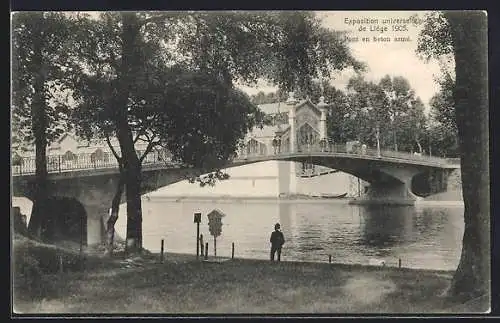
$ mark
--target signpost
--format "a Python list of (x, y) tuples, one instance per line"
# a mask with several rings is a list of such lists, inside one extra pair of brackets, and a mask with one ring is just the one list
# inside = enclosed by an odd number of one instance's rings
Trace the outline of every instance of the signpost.
[(216, 241), (217, 237), (221, 235), (222, 229), (222, 223), (221, 219), (226, 215), (223, 212), (217, 209), (212, 210), (207, 216), (209, 220), (208, 224), (209, 226), (209, 230), (210, 234), (214, 237), (214, 256), (216, 256), (216, 250), (217, 252), (216, 245)]
[(201, 220), (201, 213), (197, 212), (198, 213), (194, 213), (194, 224), (195, 222), (197, 226), (196, 243), (196, 257), (198, 261), (199, 255), (199, 227)]

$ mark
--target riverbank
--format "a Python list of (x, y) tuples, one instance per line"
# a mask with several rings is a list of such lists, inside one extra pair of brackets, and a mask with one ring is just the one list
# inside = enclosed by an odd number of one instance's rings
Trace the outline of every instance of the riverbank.
[(347, 201), (351, 199), (350, 197), (342, 196), (344, 194), (339, 194), (339, 196), (316, 195), (312, 194), (308, 195), (304, 194), (287, 195), (283, 195), (277, 196), (245, 196), (223, 195), (204, 196), (170, 195), (151, 195), (153, 196), (146, 195), (142, 197), (148, 201), (178, 201), (176, 202), (185, 201), (218, 201), (216, 202), (225, 201), (297, 201), (299, 202), (303, 200), (338, 201), (338, 200)]
[(332, 195), (318, 194), (282, 194), (278, 196), (265, 195), (261, 196), (236, 196), (227, 194), (219, 195), (198, 196), (178, 195), (145, 195), (143, 198), (148, 201), (172, 201), (176, 202), (191, 201), (208, 201), (217, 202), (240, 201), (254, 202), (267, 201), (278, 201), (282, 202), (285, 201), (301, 203), (306, 202), (314, 202), (318, 201), (329, 202), (342, 202), (354, 205), (382, 205), (411, 206), (415, 205), (422, 206), (463, 206), (462, 192), (457, 190), (445, 192), (414, 200), (399, 200), (395, 199), (375, 200), (349, 196), (345, 194)]
[[(490, 307), (463, 303), (444, 296), (453, 272), (384, 267), (319, 263), (291, 262), (274, 262), (246, 259), (237, 259), (220, 262), (204, 262), (191, 255), (167, 253), (164, 262), (160, 263), (158, 254), (147, 254), (141, 257), (125, 258), (117, 255), (113, 259), (88, 254), (84, 272), (68, 268), (61, 273), (43, 274), (39, 293), (35, 295), (28, 289), (17, 287), (14, 291), (14, 310), (19, 313), (83, 313), (87, 314), (112, 313), (124, 313), (147, 314), (152, 313), (223, 314), (261, 314), (342, 313), (467, 313), (482, 312)], [(14, 254), (22, 258), (26, 251)], [(26, 248), (26, 243), (20, 243), (17, 247)]]

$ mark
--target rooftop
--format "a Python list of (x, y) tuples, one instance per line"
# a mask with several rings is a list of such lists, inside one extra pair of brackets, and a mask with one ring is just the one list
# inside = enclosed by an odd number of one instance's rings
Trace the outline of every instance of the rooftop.
[[(274, 137), (278, 129), (278, 125), (267, 125), (262, 128), (258, 127), (254, 127), (250, 133), (248, 134), (251, 138), (252, 137), (254, 136), (258, 138), (269, 137)], [(287, 124), (282, 124), (281, 127), (281, 131), (285, 130), (290, 126)]]
[(267, 114), (275, 114), (279, 112), (288, 112), (292, 106), (287, 104), (286, 102), (278, 102), (276, 103), (271, 103), (258, 105), (258, 106), (262, 111), (263, 112)]

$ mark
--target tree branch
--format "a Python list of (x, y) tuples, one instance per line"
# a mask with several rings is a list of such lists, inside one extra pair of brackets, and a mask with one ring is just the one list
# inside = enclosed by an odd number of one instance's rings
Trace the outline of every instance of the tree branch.
[(147, 154), (151, 152), (153, 148), (160, 144), (160, 141), (158, 140), (155, 141), (153, 137), (153, 140), (150, 140), (144, 152), (140, 158), (139, 157), (139, 162), (142, 163)]
[(142, 126), (139, 131), (138, 131), (136, 136), (133, 141), (134, 144), (137, 143), (138, 140), (144, 140), (140, 138), (141, 136), (147, 134), (145, 133), (146, 129), (146, 126)]
[(122, 157), (118, 155), (118, 154), (112, 145), (110, 141), (109, 135), (107, 133), (106, 135), (106, 141), (111, 151), (117, 160), (120, 166), (121, 166), (122, 161)]

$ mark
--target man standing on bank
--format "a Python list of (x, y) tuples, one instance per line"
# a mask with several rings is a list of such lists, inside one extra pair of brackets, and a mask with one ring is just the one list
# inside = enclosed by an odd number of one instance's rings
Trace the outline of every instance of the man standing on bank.
[(272, 232), (270, 240), (271, 244), (271, 250), (270, 257), (271, 261), (274, 261), (275, 253), (277, 253), (277, 260), (280, 261), (281, 255), (281, 251), (282, 247), (285, 242), (284, 236), (282, 232), (280, 230), (280, 224), (276, 222), (275, 227), (275, 231)]

